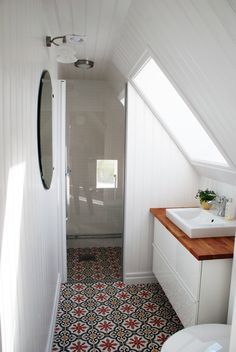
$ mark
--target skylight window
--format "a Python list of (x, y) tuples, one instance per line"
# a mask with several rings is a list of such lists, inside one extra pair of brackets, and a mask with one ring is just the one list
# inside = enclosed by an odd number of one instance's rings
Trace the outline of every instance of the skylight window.
[(176, 141), (189, 158), (193, 161), (213, 164), (217, 164), (223, 166), (229, 166), (227, 162), (216, 146), (198, 121), (182, 98), (168, 79), (153, 59), (149, 58), (138, 73), (132, 78), (133, 82), (140, 91), (146, 100), (152, 107), (159, 118)]

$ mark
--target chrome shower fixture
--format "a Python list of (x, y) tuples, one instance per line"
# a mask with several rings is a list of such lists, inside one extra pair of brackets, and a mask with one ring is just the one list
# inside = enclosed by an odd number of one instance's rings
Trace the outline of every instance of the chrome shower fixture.
[(46, 46), (51, 48), (52, 44), (56, 46), (56, 60), (60, 63), (68, 64), (73, 63), (76, 67), (85, 69), (89, 69), (93, 67), (94, 66), (94, 62), (88, 59), (78, 59), (77, 53), (75, 49), (75, 45), (83, 43), (86, 41), (86, 36), (84, 35), (68, 34), (69, 35), (55, 36), (57, 37), (46, 36)]
[[(77, 44), (85, 42), (86, 38), (86, 36), (84, 35), (69, 34), (67, 35), (57, 36), (52, 38), (51, 36), (46, 36), (46, 46), (50, 48), (53, 43), (55, 46), (59, 46), (63, 44)], [(58, 40), (61, 40), (61, 43), (57, 43)]]

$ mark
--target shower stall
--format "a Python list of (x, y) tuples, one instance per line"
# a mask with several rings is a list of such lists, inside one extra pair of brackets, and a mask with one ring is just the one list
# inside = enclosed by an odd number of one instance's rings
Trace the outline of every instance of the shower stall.
[(106, 81), (67, 80), (66, 106), (66, 181), (67, 229), (67, 244), (68, 248), (99, 247), (113, 247), (122, 246), (123, 228), (124, 178), (125, 117), (124, 101), (114, 93)]

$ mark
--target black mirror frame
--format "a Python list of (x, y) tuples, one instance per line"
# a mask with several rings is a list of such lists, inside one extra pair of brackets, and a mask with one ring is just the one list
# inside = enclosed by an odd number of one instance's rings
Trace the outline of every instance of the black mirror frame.
[[(40, 125), (41, 117), (41, 113), (40, 115), (41, 109), (42, 92), (43, 86), (43, 79), (48, 72), (48, 74), (50, 78), (50, 82), (51, 81), (51, 77), (49, 71), (47, 70), (43, 70), (42, 74), (41, 74), (39, 87), (38, 94), (37, 114), (37, 139), (38, 153), (38, 157), (40, 173), (42, 183), (45, 189), (48, 190), (50, 189), (53, 176), (54, 167), (52, 162), (52, 169), (50, 182), (49, 186), (45, 181), (43, 171), (42, 161), (41, 144), (41, 132), (40, 134), (41, 129)], [(52, 161), (53, 159), (53, 147), (52, 149)], [(53, 135), (52, 137), (52, 147), (53, 145)], [(52, 99), (54, 96), (52, 91), (52, 93)], [(52, 81), (51, 83), (51, 87), (52, 85)], [(52, 123), (53, 125), (53, 121), (52, 119)]]

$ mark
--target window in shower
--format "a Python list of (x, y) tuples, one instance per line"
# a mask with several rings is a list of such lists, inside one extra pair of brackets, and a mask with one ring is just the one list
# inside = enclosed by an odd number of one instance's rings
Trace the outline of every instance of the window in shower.
[(98, 189), (105, 188), (117, 188), (118, 186), (118, 180), (117, 176), (118, 172), (118, 160), (97, 160), (96, 167), (96, 188), (100, 188)]

